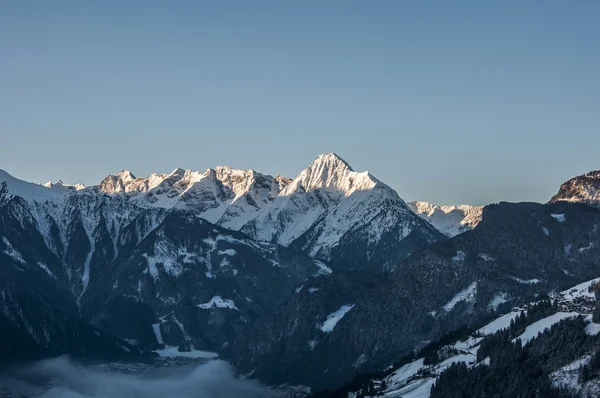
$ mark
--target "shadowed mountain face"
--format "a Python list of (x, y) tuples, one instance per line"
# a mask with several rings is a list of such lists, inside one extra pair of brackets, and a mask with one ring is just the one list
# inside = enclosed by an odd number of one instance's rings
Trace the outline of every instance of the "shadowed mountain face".
[[(118, 227), (109, 221), (114, 214), (111, 200), (81, 209), (78, 202), (66, 204), (60, 220), (65, 227), (62, 231), (52, 217), (46, 213), (48, 228), (40, 224), (40, 207), (5, 192), (0, 207), (0, 257), (2, 277), (45, 294), (50, 303), (72, 316), (79, 316), (96, 326), (148, 348), (156, 348), (162, 343), (175, 346), (185, 344), (200, 349), (218, 351), (257, 318), (277, 308), (295, 287), (311, 275), (330, 274), (329, 268), (322, 263), (272, 243), (255, 241), (240, 233), (221, 228), (187, 212), (178, 210), (138, 209), (133, 204)], [(53, 230), (49, 236), (42, 233)]]
[(126, 360), (146, 358), (153, 358), (152, 354), (143, 353), (136, 347), (98, 328), (92, 327), (77, 316), (61, 310), (48, 299), (32, 289), (25, 287), (24, 283), (0, 278), (0, 328), (2, 335), (0, 342), (0, 366), (9, 366), (15, 363), (67, 354), (81, 358), (92, 358), (96, 360)]
[[(400, 260), (424, 245), (445, 238), (435, 228), (414, 214), (396, 192), (367, 172), (357, 173), (340, 157), (331, 153), (319, 156), (293, 180), (264, 175), (251, 170), (237, 170), (226, 167), (210, 169), (202, 173), (178, 169), (169, 174), (153, 174), (146, 178), (137, 178), (127, 171), (108, 176), (97, 186), (87, 187), (48, 183), (44, 186), (27, 183), (0, 171), (0, 183), (4, 182), (6, 194), (21, 197), (29, 208), (49, 246), (59, 251), (69, 245), (76, 245), (80, 251), (71, 260), (85, 263), (87, 255), (95, 250), (94, 231), (103, 223), (113, 244), (112, 255), (117, 256), (121, 229), (144, 211), (149, 215), (145, 225), (140, 225), (140, 234), (155, 226), (168, 211), (174, 209), (198, 216), (214, 224), (233, 230), (239, 230), (255, 240), (272, 242), (291, 248), (300, 253), (328, 262), (333, 268), (387, 270)], [(88, 236), (88, 242), (73, 242), (69, 234), (81, 226)], [(79, 289), (85, 291), (83, 282)]]
[[(409, 351), (463, 325), (475, 325), (495, 313), (535, 299), (536, 295), (571, 286), (599, 275), (600, 245), (593, 243), (600, 241), (600, 211), (584, 205), (570, 204), (543, 205), (530, 203), (514, 204), (503, 203), (484, 207), (482, 222), (473, 230), (446, 241), (433, 244), (399, 263), (391, 275), (382, 278), (375, 275), (349, 275), (335, 274), (326, 279), (317, 278), (309, 283), (276, 313), (257, 322), (239, 343), (234, 362), (243, 369), (254, 370), (253, 375), (269, 383), (288, 382), (309, 384), (316, 388), (328, 388), (347, 382), (354, 375), (388, 365)], [(351, 306), (331, 331), (322, 331), (322, 325), (343, 306)]]
[(201, 173), (177, 169), (173, 173), (139, 178), (126, 171), (106, 177), (99, 186), (86, 187), (61, 183), (41, 185), (24, 182), (0, 171), (0, 273), (8, 279), (24, 282), (31, 289), (42, 292), (59, 309), (145, 347), (184, 345), (199, 349), (221, 351), (255, 320), (277, 309), (293, 290), (310, 276), (332, 273), (329, 267), (340, 270), (390, 270), (398, 261), (427, 244), (445, 237), (412, 212), (393, 190), (366, 172), (358, 173), (334, 153), (320, 156), (293, 180), (262, 175), (251, 170), (236, 170), (221, 166)]
[[(339, 386), (358, 374), (388, 366), (404, 354), (462, 326), (473, 326), (513, 306), (534, 300), (538, 296), (600, 275), (600, 209), (575, 202), (594, 203), (593, 172), (569, 186), (553, 204), (502, 203), (481, 209), (464, 206), (450, 208), (419, 204), (414, 213), (391, 189), (367, 173), (356, 173), (336, 154), (321, 155), (293, 180), (223, 167), (199, 173), (177, 169), (171, 174), (137, 178), (127, 171), (106, 178), (98, 187), (29, 184), (0, 172), (0, 271), (1, 327), (24, 348), (22, 358), (34, 358), (66, 352), (97, 358), (141, 357), (143, 349), (192, 349), (217, 352), (229, 358), (240, 370), (269, 384), (294, 383), (319, 389)], [(5, 343), (0, 349), (5, 358), (19, 358), (20, 348)]]

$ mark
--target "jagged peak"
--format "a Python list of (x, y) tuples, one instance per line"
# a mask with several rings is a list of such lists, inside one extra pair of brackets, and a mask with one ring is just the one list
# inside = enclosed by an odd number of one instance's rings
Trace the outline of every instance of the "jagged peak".
[(476, 227), (482, 219), (483, 206), (462, 205), (452, 206), (441, 206), (422, 201), (407, 202), (408, 207), (420, 217), (427, 221), (439, 231), (446, 235), (451, 237)]
[(293, 179), (279, 175), (278, 173), (275, 178), (275, 180), (279, 185), (279, 189), (282, 190), (290, 184), (293, 180)]
[(54, 189), (69, 189), (80, 190), (85, 189), (85, 185), (81, 184), (82, 183), (74, 184), (64, 184), (62, 180), (58, 180), (58, 182), (54, 183), (51, 180), (42, 185), (47, 188)]
[(347, 196), (356, 191), (370, 190), (377, 186), (386, 186), (368, 172), (355, 172), (348, 163), (335, 153), (332, 152), (320, 155), (289, 184), (281, 194), (287, 196), (296, 191), (306, 191), (308, 192), (320, 189), (325, 189), (343, 194)]
[(432, 214), (436, 210), (442, 211), (444, 213), (448, 213), (457, 210), (464, 212), (475, 211), (481, 212), (483, 206), (467, 205), (463, 204), (459, 205), (439, 205), (433, 204), (429, 202), (416, 200), (408, 203), (409, 207), (419, 214), (426, 213)]
[(342, 158), (334, 152), (327, 153), (318, 155), (312, 163), (311, 166), (323, 164), (326, 164), (330, 166), (337, 167), (346, 168), (350, 170), (350, 171), (354, 171), (350, 165)]
[(134, 180), (136, 179), (135, 175), (128, 170), (123, 170), (116, 175), (125, 180)]
[[(169, 177), (175, 176), (179, 177), (183, 177), (186, 173), (187, 171), (181, 168), (177, 168), (171, 172), (168, 176)], [(191, 171), (190, 169), (189, 171)]]
[(592, 171), (585, 174), (574, 177), (560, 185), (559, 192), (550, 199), (549, 203), (553, 203), (561, 201), (586, 203), (591, 205), (600, 206), (600, 170)]
[(100, 185), (101, 190), (106, 193), (111, 193), (128, 192), (132, 190), (132, 189), (128, 187), (135, 185), (136, 177), (128, 170), (123, 170), (120, 172), (109, 175), (103, 179)]

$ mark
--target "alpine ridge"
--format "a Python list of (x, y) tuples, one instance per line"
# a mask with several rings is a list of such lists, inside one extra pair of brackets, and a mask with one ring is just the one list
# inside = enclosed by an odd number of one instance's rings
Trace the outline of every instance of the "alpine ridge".
[(459, 206), (442, 206), (434, 205), (430, 203), (421, 201), (408, 202), (409, 207), (418, 215), (435, 227), (437, 230), (450, 237), (456, 236), (461, 233), (472, 229), (477, 226), (481, 220), (483, 206), (457, 205)]
[(94, 327), (137, 344), (142, 350), (179, 347), (220, 353), (256, 320), (277, 309), (294, 289), (308, 278), (348, 269), (384, 271), (424, 245), (445, 238), (437, 230), (414, 214), (393, 190), (366, 172), (357, 173), (337, 155), (331, 153), (319, 156), (294, 179), (268, 176), (252, 170), (239, 170), (221, 166), (201, 172), (179, 169), (167, 174), (153, 174), (143, 179), (126, 170), (108, 176), (95, 186), (71, 185), (60, 182), (41, 185), (19, 180), (0, 170), (0, 275), (12, 281), (24, 281), (27, 288), (43, 294), (53, 308), (84, 320)]
[[(595, 172), (567, 182), (549, 204), (503, 202), (486, 206), (438, 206), (423, 202), (405, 203), (394, 190), (367, 172), (356, 172), (338, 155), (332, 153), (320, 155), (293, 179), (221, 166), (201, 172), (181, 169), (141, 178), (126, 170), (105, 177), (99, 185), (90, 186), (49, 183), (43, 185), (24, 182), (0, 170), (0, 305), (0, 325), (24, 350), (0, 343), (0, 357), (11, 359), (26, 353), (29, 359), (64, 353), (85, 357), (125, 359), (180, 355), (227, 358), (242, 372), (272, 385), (291, 383), (318, 390), (340, 387), (360, 374), (387, 369), (393, 362), (444, 339), (444, 335), (483, 326), (493, 318), (548, 294), (599, 276), (600, 211), (595, 204)], [(434, 376), (423, 374), (420, 382), (435, 383)], [(436, 369), (423, 363), (420, 370)]]
[(560, 201), (584, 203), (595, 206), (600, 206), (600, 171), (593, 171), (573, 178), (562, 184), (557, 194), (551, 198), (550, 203), (554, 203)]
[[(5, 180), (10, 192), (22, 197), (37, 208), (46, 203), (52, 203), (52, 208), (59, 212), (65, 203), (109, 202), (118, 213), (132, 215), (131, 210), (124, 212), (117, 208), (146, 209), (157, 214), (173, 209), (187, 211), (224, 228), (242, 232), (257, 240), (273, 242), (293, 249), (301, 253), (330, 263), (333, 268), (388, 270), (394, 262), (407, 256), (422, 246), (444, 238), (436, 229), (416, 216), (394, 190), (366, 172), (357, 173), (344, 160), (333, 152), (319, 156), (293, 180), (280, 176), (274, 177), (251, 170), (240, 170), (221, 166), (201, 172), (178, 169), (169, 174), (152, 174), (145, 178), (136, 177), (128, 170), (107, 176), (98, 186), (84, 187), (80, 184), (72, 186), (61, 183), (40, 185), (23, 182), (2, 171), (0, 181)], [(384, 245), (388, 253), (384, 258), (379, 252)], [(112, 227), (119, 229), (119, 220)], [(110, 219), (122, 217), (111, 214)]]

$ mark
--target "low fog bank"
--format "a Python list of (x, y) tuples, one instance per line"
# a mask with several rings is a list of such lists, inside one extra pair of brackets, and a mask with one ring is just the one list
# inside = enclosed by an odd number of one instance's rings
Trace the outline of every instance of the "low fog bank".
[(150, 373), (119, 373), (87, 368), (64, 357), (39, 362), (16, 370), (9, 375), (0, 376), (0, 397), (7, 393), (47, 398), (155, 398), (175, 397), (182, 398), (275, 397), (279, 395), (251, 380), (236, 379), (234, 369), (224, 361), (214, 360), (198, 366), (181, 368), (158, 369)]

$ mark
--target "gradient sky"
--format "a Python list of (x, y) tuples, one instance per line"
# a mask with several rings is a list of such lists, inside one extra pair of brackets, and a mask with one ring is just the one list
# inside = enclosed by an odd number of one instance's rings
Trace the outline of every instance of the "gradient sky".
[(54, 1), (0, 0), (0, 167), (20, 178), (37, 182), (52, 180), (98, 184), (105, 175), (127, 168), (140, 177), (153, 172), (169, 172), (178, 167), (201, 170), (223, 164), (293, 177), (320, 153), (335, 151), (359, 171), (368, 170), (408, 200), (419, 199), (441, 204), (482, 204), (499, 201), (547, 201), (565, 179), (600, 167), (600, 2), (594, 1), (288, 1)]

